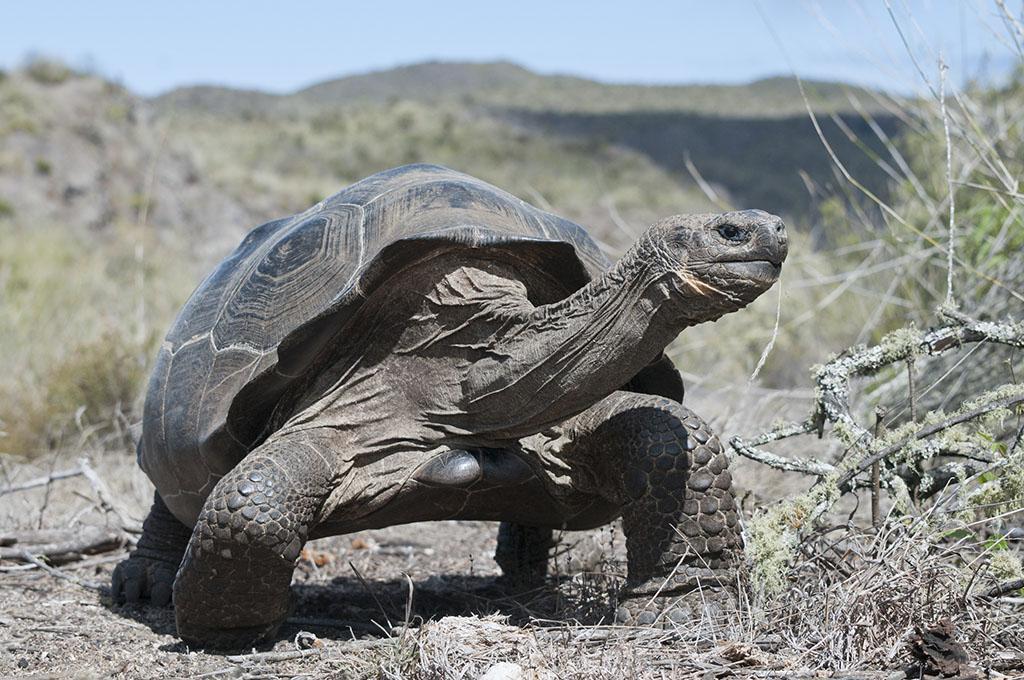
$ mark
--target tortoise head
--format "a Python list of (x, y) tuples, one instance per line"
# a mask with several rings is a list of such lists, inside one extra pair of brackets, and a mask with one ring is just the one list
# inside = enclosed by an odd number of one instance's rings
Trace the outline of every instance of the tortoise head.
[(786, 229), (780, 217), (758, 210), (746, 210), (716, 214), (679, 215), (666, 218), (653, 225), (648, 233), (658, 261), (665, 269), (675, 294), (671, 297), (685, 301), (687, 308), (711, 319), (744, 307), (772, 286), (778, 279), (789, 249)]

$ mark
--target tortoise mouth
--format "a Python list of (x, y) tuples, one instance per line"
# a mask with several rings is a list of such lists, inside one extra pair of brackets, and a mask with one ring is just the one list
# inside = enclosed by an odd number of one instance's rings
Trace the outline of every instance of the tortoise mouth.
[(780, 276), (782, 263), (766, 259), (756, 259), (754, 260), (739, 260), (718, 262), (724, 274), (730, 278), (745, 279), (761, 282), (774, 282)]

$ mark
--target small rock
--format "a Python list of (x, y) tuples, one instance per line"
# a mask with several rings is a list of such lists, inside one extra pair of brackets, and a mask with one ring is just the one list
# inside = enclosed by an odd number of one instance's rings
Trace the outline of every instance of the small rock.
[(314, 648), (314, 647), (319, 648), (323, 647), (323, 642), (313, 633), (306, 631), (301, 631), (295, 636), (294, 645), (297, 650), (304, 650)]
[(480, 680), (526, 680), (527, 676), (522, 667), (517, 664), (508, 662), (499, 662), (488, 669), (480, 678)]
[(311, 563), (317, 567), (323, 567), (331, 564), (334, 560), (334, 555), (323, 551), (313, 550), (304, 547), (300, 553), (300, 562), (306, 562)]

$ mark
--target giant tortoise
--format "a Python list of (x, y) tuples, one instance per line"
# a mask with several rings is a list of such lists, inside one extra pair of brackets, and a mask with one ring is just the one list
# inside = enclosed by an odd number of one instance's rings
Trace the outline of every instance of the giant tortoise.
[(439, 166), (409, 165), (370, 176), (297, 215), (258, 226), (199, 286), (180, 312), (159, 351), (146, 396), (138, 461), (157, 489), (137, 550), (114, 571), (112, 590), (118, 601), (173, 602), (179, 636), (195, 645), (244, 647), (272, 635), (289, 613), (290, 583), (299, 552), (308, 539), (425, 520), (468, 519), (501, 521), (496, 559), (509, 578), (543, 580), (552, 529), (586, 530), (622, 517), (629, 573), (615, 617), (623, 623), (680, 620), (718, 597), (728, 598), (741, 545), (731, 479), (720, 443), (703, 421), (682, 405), (683, 381), (662, 351), (684, 328), (737, 311), (774, 284), (787, 253), (786, 231), (780, 218), (757, 210), (667, 217), (650, 227), (617, 263), (610, 263), (583, 229), (475, 178)]

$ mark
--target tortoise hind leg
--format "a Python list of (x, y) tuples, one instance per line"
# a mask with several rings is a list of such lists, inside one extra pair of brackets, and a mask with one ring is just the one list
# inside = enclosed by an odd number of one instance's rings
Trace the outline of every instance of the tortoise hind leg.
[(225, 648), (248, 647), (274, 634), (290, 612), (290, 584), (297, 558), (329, 494), (335, 476), (328, 444), (300, 433), (279, 439), (272, 439), (254, 450), (217, 484), (201, 511), (176, 579), (173, 593), (178, 633), (183, 640), (201, 646)]
[(157, 606), (164, 606), (170, 602), (173, 582), (192, 532), (172, 515), (158, 493), (154, 493), (154, 502), (143, 526), (143, 530), (136, 547), (128, 559), (118, 564), (112, 576), (111, 595), (116, 603), (133, 603), (146, 600)]
[(542, 586), (547, 576), (550, 549), (553, 544), (553, 530), (549, 528), (530, 526), (509, 522), (500, 522), (495, 559), (503, 573), (503, 580), (514, 587), (528, 589)]

